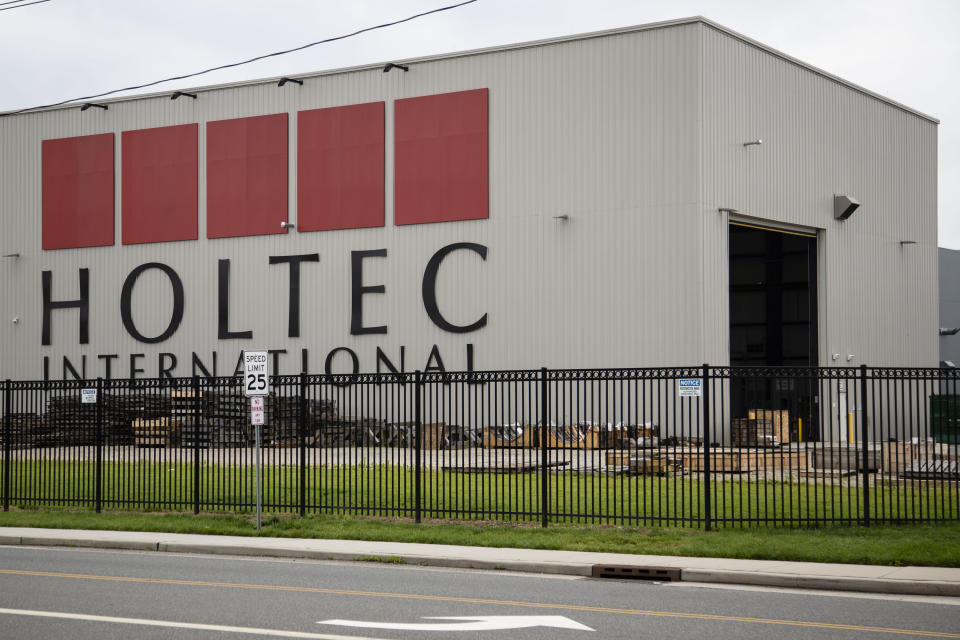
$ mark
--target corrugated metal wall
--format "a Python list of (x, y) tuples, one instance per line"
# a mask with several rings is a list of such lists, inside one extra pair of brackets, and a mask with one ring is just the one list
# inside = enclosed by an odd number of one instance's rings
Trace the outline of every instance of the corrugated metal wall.
[[(769, 221), (802, 225), (818, 231), (820, 331), (820, 364), (848, 364), (937, 366), (936, 123), (814, 72), (710, 26), (703, 25), (703, 201), (707, 242), (707, 265), (725, 264), (727, 216), (717, 213), (723, 207)], [(719, 269), (706, 289), (708, 309), (724, 320), (705, 327), (712, 334), (707, 343), (720, 343), (719, 355), (727, 352), (724, 331), (727, 324), (726, 271)], [(845, 222), (833, 219), (833, 195), (849, 195), (860, 201), (861, 207)], [(761, 138), (763, 145), (743, 146)]]
[[(0, 119), (0, 205), (4, 253), (19, 252), (21, 257), (0, 262), (2, 377), (41, 376), (42, 356), (49, 356), (51, 377), (60, 378), (63, 355), (77, 366), (85, 354), (90, 378), (105, 374), (102, 355), (114, 353), (113, 376), (127, 376), (132, 353), (147, 376), (156, 375), (158, 353), (176, 354), (176, 375), (189, 375), (192, 351), (209, 367), (216, 350), (219, 374), (230, 373), (242, 348), (285, 349), (279, 373), (299, 372), (301, 348), (309, 349), (310, 372), (322, 372), (328, 352), (342, 346), (356, 351), (363, 371), (375, 370), (378, 346), (398, 365), (403, 345), (407, 371), (424, 367), (435, 344), (448, 371), (466, 368), (466, 344), (473, 344), (475, 368), (643, 366), (727, 362), (726, 223), (717, 207), (733, 207), (753, 215), (823, 229), (822, 350), (844, 349), (877, 363), (934, 363), (936, 314), (935, 125), (828, 80), (694, 20), (679, 24), (412, 63), (409, 73), (371, 68), (304, 78), (304, 85), (265, 83), (200, 90), (198, 100), (157, 96), (113, 102), (109, 110), (69, 108)], [(386, 100), (386, 225), (382, 228), (206, 240), (205, 122), (283, 112), (290, 113), (290, 221), (296, 222), (296, 114), (300, 110)], [(43, 139), (116, 132), (116, 239), (120, 242), (120, 132), (131, 129), (200, 122), (199, 241), (49, 251), (40, 249), (40, 147)], [(393, 100), (477, 88), (489, 88), (490, 219), (397, 227), (393, 225)], [(157, 261), (172, 266), (184, 281), (185, 317), (177, 333), (161, 344), (142, 344), (128, 335), (120, 322), (119, 301), (124, 279), (137, 265)], [(53, 344), (41, 347), (40, 271), (53, 270), (53, 299), (76, 299), (78, 267), (91, 270), (90, 344), (77, 344), (77, 310), (53, 311)], [(451, 334), (430, 323), (420, 294), (424, 268), (437, 249), (458, 241), (488, 246), (487, 260), (469, 251), (454, 252), (444, 261), (437, 284), (439, 307), (452, 322), (467, 325), (487, 312), (487, 326), (467, 334)], [(163, 275), (153, 270), (141, 276), (134, 294), (134, 318), (142, 334), (157, 335), (169, 321), (172, 296)], [(350, 336), (350, 251), (385, 249), (388, 256), (364, 260), (364, 285), (385, 284), (387, 294), (363, 296), (365, 325), (388, 325), (387, 335)], [(319, 253), (320, 261), (301, 266), (301, 338), (287, 338), (288, 267), (268, 264), (268, 256)], [(252, 330), (253, 340), (217, 340), (217, 259), (230, 259), (230, 330)], [(845, 191), (864, 202), (860, 212), (844, 224), (832, 222), (830, 197)], [(764, 137), (764, 146), (743, 148), (743, 140)], [(334, 370), (349, 368), (341, 353)], [(900, 247), (907, 235), (918, 244)]]

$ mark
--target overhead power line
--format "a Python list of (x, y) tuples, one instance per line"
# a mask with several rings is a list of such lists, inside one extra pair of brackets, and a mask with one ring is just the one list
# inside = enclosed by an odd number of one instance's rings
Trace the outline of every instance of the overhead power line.
[[(168, 82), (190, 78), (225, 69), (237, 67), (268, 58), (279, 56), (299, 51), (319, 45), (350, 38), (364, 33), (397, 25), (430, 15), (458, 8), (478, 1), (476, 0), (465, 0), (465, 1), (431, 10), (390, 22), (368, 27), (346, 34), (325, 39), (282, 51), (270, 53), (254, 57), (247, 60), (222, 65), (196, 72), (162, 79), (151, 82), (113, 90), (97, 94), (73, 98), (49, 104), (36, 106), (0, 114), (0, 116), (5, 116), (77, 102), (100, 98), (122, 92), (145, 88)], [(39, 2), (44, 2), (50, 0), (35, 0)]]
[(5, 5), (14, 4), (17, 6), (11, 6), (3, 8), (0, 8), (0, 11), (3, 11), (21, 8), (32, 5), (51, 1), (49, 0), (35, 0), (21, 4), (16, 3), (21, 3), (25, 0), (10, 0), (12, 1), (4, 2), (0, 3), (0, 6)]

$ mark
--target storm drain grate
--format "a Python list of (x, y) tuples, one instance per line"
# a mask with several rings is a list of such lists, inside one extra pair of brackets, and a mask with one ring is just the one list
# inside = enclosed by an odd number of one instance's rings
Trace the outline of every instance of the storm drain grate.
[(676, 568), (660, 567), (648, 567), (628, 565), (592, 565), (592, 577), (599, 578), (629, 579), (664, 582), (681, 581), (681, 570)]

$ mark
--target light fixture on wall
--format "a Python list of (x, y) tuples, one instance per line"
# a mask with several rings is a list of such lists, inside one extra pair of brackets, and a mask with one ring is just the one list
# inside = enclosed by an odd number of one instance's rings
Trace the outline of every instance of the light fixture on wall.
[(170, 100), (176, 100), (181, 97), (186, 96), (184, 97), (189, 97), (195, 100), (197, 99), (197, 95), (193, 93), (186, 92), (180, 91), (175, 91), (171, 96)]
[(383, 69), (383, 72), (386, 73), (394, 69), (400, 69), (405, 72), (409, 72), (409, 66), (390, 62), (386, 64)]
[(15, 252), (13, 253), (5, 254), (1, 257), (6, 258), (13, 258), (15, 259), (20, 257), (20, 253), (19, 252)]
[(752, 141), (744, 142), (743, 145), (745, 147), (757, 145), (756, 146), (762, 145), (762, 139), (757, 139)]
[(850, 196), (842, 195), (834, 195), (834, 211), (835, 219), (840, 220), (847, 220), (860, 206), (860, 202)]
[(567, 214), (563, 214), (559, 215), (553, 216), (553, 219), (556, 219), (565, 222), (569, 220), (569, 215)]
[(939, 336), (951, 336), (955, 335), (960, 331), (960, 327), (952, 328), (947, 328), (941, 327), (939, 331)]
[(97, 107), (104, 110), (108, 110), (108, 106), (106, 105), (94, 103), (84, 103), (79, 110), (85, 111), (92, 107)]
[(280, 225), (281, 229), (293, 229), (295, 228), (295, 224), (285, 221), (281, 221)]
[(294, 83), (301, 86), (303, 85), (303, 81), (298, 79), (286, 77), (283, 77), (278, 80), (277, 87), (281, 87), (288, 83)]
[(900, 243), (901, 247), (905, 246), (906, 245), (910, 245), (917, 244), (916, 241), (912, 240), (901, 240)]

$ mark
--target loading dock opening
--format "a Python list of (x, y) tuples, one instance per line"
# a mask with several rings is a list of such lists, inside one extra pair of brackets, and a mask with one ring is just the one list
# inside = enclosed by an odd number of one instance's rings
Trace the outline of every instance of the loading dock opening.
[[(809, 367), (818, 365), (817, 284), (816, 279), (817, 247), (816, 234), (768, 228), (739, 222), (730, 222), (729, 230), (730, 367)], [(801, 379), (748, 378), (731, 387), (732, 416), (745, 418), (751, 410), (789, 410), (791, 439), (799, 439), (799, 420), (803, 421), (803, 440), (809, 440), (818, 437), (816, 384)]]

